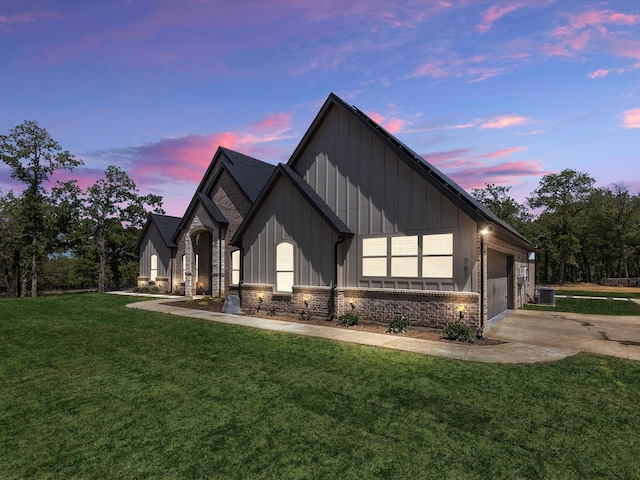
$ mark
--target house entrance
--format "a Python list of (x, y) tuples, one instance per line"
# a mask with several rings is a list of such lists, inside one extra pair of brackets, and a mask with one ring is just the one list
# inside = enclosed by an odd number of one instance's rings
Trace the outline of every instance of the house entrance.
[(212, 283), (211, 278), (211, 268), (212, 236), (210, 232), (206, 231), (200, 231), (192, 236), (193, 259), (194, 265), (192, 270), (194, 273), (196, 295), (204, 294), (211, 295), (212, 293), (211, 287)]

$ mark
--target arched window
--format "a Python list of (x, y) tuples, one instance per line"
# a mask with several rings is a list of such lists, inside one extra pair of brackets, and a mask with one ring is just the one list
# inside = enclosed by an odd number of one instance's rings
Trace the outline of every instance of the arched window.
[(156, 254), (152, 254), (150, 258), (150, 276), (149, 281), (151, 282), (155, 282), (158, 274), (158, 257)]
[(293, 244), (286, 242), (282, 242), (276, 246), (276, 291), (281, 292), (292, 292), (292, 288), (294, 283), (294, 248)]

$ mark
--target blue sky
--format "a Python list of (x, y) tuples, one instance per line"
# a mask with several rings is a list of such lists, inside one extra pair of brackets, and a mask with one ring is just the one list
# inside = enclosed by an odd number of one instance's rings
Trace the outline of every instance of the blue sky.
[[(142, 193), (162, 194), (167, 214), (181, 216), (219, 144), (272, 163), (286, 162), (327, 96), (332, 92), (359, 108), (467, 190), (493, 183), (512, 187), (511, 194), (522, 202), (537, 186), (542, 175), (571, 168), (590, 173), (601, 187), (623, 182), (636, 194), (640, 189), (640, 2), (633, 0), (611, 1), (536, 0), (344, 1), (75, 1), (1, 0), (0, 5), (0, 132), (5, 134), (25, 120), (37, 120), (63, 147), (86, 162), (83, 168), (54, 177), (63, 180), (76, 177), (82, 187), (93, 183), (109, 164), (121, 166), (133, 177)], [(0, 168), (0, 192), (19, 191), (3, 164)]]

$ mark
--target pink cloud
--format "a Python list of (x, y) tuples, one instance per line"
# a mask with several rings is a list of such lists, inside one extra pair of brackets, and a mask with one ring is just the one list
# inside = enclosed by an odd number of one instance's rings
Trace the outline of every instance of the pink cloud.
[(449, 77), (451, 73), (450, 70), (444, 67), (444, 62), (440, 61), (432, 61), (424, 64), (415, 69), (413, 73), (408, 78), (427, 76), (435, 78), (445, 78)]
[(505, 162), (487, 166), (480, 166), (476, 168), (468, 167), (455, 171), (448, 172), (448, 175), (464, 188), (468, 190), (475, 188), (482, 188), (488, 183), (493, 183), (499, 185), (511, 185), (520, 183), (523, 178), (540, 176), (550, 172), (545, 172), (538, 161), (521, 161), (519, 162)]
[(57, 13), (49, 11), (32, 12), (28, 11), (23, 12), (11, 15), (0, 15), (0, 24), (9, 24), (28, 23), (32, 23), (36, 21), (41, 18), (61, 18)]
[(494, 118), (482, 124), (480, 128), (485, 129), (498, 129), (521, 125), (528, 123), (530, 121), (527, 117), (516, 115), (508, 115)]
[(392, 117), (388, 118), (376, 112), (368, 112), (367, 114), (373, 121), (377, 123), (384, 128), (389, 132), (393, 134), (401, 132), (406, 123), (404, 120), (397, 118)]
[(493, 27), (494, 23), (502, 17), (521, 8), (528, 6), (528, 2), (506, 2), (502, 3), (497, 3), (493, 5), (486, 10), (482, 17), (482, 22), (476, 25), (476, 30), (482, 33), (485, 33)]
[(518, 152), (527, 151), (526, 147), (520, 146), (502, 149), (487, 153), (482, 155), (483, 158), (487, 158), (494, 159), (512, 155), (513, 154)]
[(588, 76), (593, 79), (603, 77), (607, 75), (611, 72), (611, 70), (605, 69), (599, 69), (589, 74)]
[(623, 127), (627, 129), (633, 129), (640, 128), (640, 108), (636, 108), (623, 112)]

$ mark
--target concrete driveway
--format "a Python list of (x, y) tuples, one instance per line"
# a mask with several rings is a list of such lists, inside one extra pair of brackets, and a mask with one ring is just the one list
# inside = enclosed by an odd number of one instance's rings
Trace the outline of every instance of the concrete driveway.
[(571, 313), (555, 312), (547, 312), (527, 310), (516, 310), (485, 333), (489, 337), (509, 342), (513, 342), (576, 350), (585, 352), (615, 356), (635, 360), (640, 360), (640, 316), (632, 316), (581, 315)]

